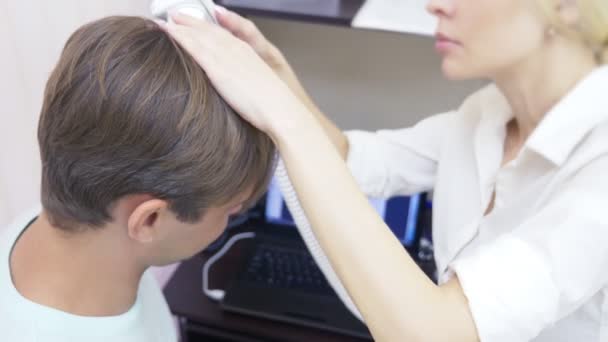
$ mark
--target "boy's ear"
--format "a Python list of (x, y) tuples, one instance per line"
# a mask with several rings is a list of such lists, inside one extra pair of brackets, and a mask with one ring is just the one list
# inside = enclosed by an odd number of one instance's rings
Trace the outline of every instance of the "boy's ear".
[(129, 237), (134, 240), (141, 243), (148, 243), (157, 240), (162, 233), (160, 225), (162, 220), (162, 216), (166, 214), (168, 210), (168, 204), (166, 201), (158, 199), (148, 199), (138, 204), (131, 212), (127, 221), (127, 229)]

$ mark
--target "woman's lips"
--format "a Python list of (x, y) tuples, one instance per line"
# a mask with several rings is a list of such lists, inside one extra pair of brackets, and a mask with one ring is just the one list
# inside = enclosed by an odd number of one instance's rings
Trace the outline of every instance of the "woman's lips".
[(448, 53), (452, 50), (460, 46), (459, 42), (450, 38), (444, 34), (438, 33), (436, 36), (436, 40), (435, 47), (438, 52), (444, 54)]

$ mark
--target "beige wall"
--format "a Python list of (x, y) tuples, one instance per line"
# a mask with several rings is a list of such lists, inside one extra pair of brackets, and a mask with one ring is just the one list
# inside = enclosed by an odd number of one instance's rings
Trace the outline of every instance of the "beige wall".
[(36, 128), (44, 84), (52, 67), (56, 61), (63, 45), (69, 34), (82, 24), (95, 18), (112, 14), (146, 14), (148, 0), (106, 0), (102, 1), (62, 0), (45, 1), (41, 0), (18, 1), (14, 0), (0, 0), (0, 11), (3, 15), (0, 21), (0, 40), (2, 44), (0, 55), (0, 151), (0, 226), (6, 223), (20, 211), (35, 204), (38, 200), (40, 166), (36, 138)]
[[(364, 128), (369, 129), (410, 125), (428, 114), (453, 108), (472, 89), (479, 86), (478, 82), (457, 84), (450, 84), (441, 78), (438, 59), (433, 52), (431, 40), (414, 36), (263, 19), (257, 19), (259, 26), (286, 54), (321, 107), (343, 128)], [(44, 83), (67, 37), (76, 27), (94, 18), (117, 13), (145, 14), (148, 0), (116, 0), (94, 1), (64, 0), (45, 1), (39, 0), (22, 1), (0, 0), (0, 12), (5, 14), (0, 22), (0, 39), (3, 43), (0, 55), (0, 117), (2, 124), (0, 128), (0, 226), (6, 223), (20, 211), (36, 203), (38, 198), (40, 168), (35, 136), (37, 120)]]
[(404, 34), (326, 26), (265, 19), (257, 19), (257, 24), (275, 44), (279, 46), (291, 62), (307, 88), (326, 113), (344, 129), (357, 128), (372, 129), (410, 125), (431, 114), (452, 109), (459, 104), (468, 93), (481, 86), (481, 82), (447, 82), (440, 72), (440, 59), (434, 51), (434, 42), (432, 38)]

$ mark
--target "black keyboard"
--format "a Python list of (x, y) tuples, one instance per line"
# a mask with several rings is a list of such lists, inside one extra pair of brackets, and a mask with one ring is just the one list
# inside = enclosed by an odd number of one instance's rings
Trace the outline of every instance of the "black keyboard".
[(332, 296), (336, 294), (327, 281), (310, 254), (305, 251), (294, 250), (271, 245), (262, 244), (257, 246), (247, 265), (245, 277), (250, 282), (264, 287), (288, 289), (312, 294)]

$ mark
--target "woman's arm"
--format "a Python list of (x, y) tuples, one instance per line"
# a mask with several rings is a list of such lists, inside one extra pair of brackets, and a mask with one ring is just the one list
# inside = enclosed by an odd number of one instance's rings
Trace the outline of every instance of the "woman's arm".
[(342, 159), (345, 160), (348, 153), (348, 141), (346, 137), (338, 127), (322, 112), (309, 95), (299, 80), (295, 72), (282, 53), (275, 45), (268, 41), (251, 20), (242, 17), (236, 13), (221, 7), (217, 6), (216, 17), (220, 25), (251, 46), (254, 50), (275, 72), (280, 77), (307, 108), (317, 119), (339, 153)]
[(383, 341), (477, 341), (477, 335), (465, 296), (456, 278), (444, 286), (438, 287), (427, 278), (403, 249), (360, 191), (337, 151), (318, 121), (310, 111), (257, 55), (250, 46), (211, 24), (181, 15), (172, 17), (177, 24), (169, 24), (166, 30), (188, 50), (206, 71), (213, 84), (235, 110), (257, 127), (270, 135), (277, 145), (315, 233), (349, 292), (364, 316), (375, 339)]
[(328, 148), (330, 143), (323, 135), (318, 124), (305, 115), (298, 115), (298, 122), (272, 128), (272, 132), (302, 205), (320, 242), (351, 296), (362, 313), (375, 338), (381, 341), (471, 341), (477, 340), (475, 328), (464, 294), (457, 278), (439, 288), (432, 283), (403, 249), (360, 191), (343, 163), (332, 149)]

